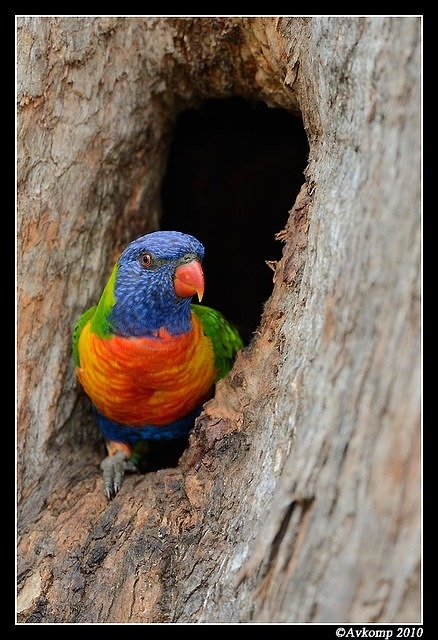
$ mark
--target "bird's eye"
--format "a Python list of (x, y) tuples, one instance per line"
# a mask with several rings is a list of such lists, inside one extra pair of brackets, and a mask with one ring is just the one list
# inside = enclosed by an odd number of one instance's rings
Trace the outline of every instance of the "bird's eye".
[(150, 253), (145, 252), (141, 254), (140, 258), (140, 262), (141, 266), (147, 268), (151, 266), (152, 264), (152, 257)]

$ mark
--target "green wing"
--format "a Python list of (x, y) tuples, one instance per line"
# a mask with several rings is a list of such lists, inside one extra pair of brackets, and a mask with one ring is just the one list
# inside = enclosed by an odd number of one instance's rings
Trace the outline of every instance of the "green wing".
[(93, 306), (83, 313), (79, 318), (75, 326), (73, 333), (72, 342), (72, 346), (73, 358), (76, 366), (80, 366), (80, 361), (78, 349), (78, 344), (79, 338), (83, 328), (87, 322), (91, 319), (94, 314), (97, 307)]
[(223, 377), (229, 372), (232, 367), (237, 351), (244, 346), (243, 342), (236, 328), (230, 323), (225, 318), (221, 313), (214, 309), (202, 305), (192, 304), (191, 309), (200, 320), (204, 330), (205, 335), (211, 338), (215, 356), (215, 363), (218, 370), (216, 381)]

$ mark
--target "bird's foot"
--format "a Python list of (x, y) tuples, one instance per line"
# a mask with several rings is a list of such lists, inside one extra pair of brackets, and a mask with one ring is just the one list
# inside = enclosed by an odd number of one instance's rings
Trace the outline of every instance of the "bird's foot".
[(137, 471), (136, 467), (127, 459), (127, 455), (122, 451), (117, 451), (114, 455), (108, 456), (102, 460), (100, 467), (103, 473), (103, 487), (105, 495), (108, 500), (112, 500), (116, 495), (120, 489), (125, 471)]

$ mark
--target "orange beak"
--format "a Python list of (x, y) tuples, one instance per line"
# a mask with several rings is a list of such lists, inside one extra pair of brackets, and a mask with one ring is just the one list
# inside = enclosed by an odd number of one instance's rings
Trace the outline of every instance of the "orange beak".
[(187, 264), (182, 264), (176, 268), (174, 278), (174, 290), (179, 297), (190, 297), (197, 294), (199, 302), (201, 301), (204, 293), (204, 275), (201, 264), (198, 260), (195, 259)]

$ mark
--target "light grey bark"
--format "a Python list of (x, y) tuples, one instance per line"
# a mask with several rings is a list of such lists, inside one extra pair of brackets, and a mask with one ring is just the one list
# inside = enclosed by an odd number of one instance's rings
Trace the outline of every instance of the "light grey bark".
[[(17, 19), (18, 73), (18, 558), (19, 586), (17, 604), (18, 622), (420, 622), (421, 607), (420, 249), (420, 117), (420, 18), (367, 18), (67, 18), (33, 17)], [(285, 249), (275, 271), (273, 291), (251, 345), (241, 352), (231, 375), (223, 381), (198, 422), (178, 468), (127, 477), (116, 500), (107, 504), (102, 492), (100, 473), (101, 443), (76, 382), (70, 352), (71, 331), (78, 314), (97, 299), (117, 252), (136, 235), (159, 226), (159, 190), (177, 112), (211, 97), (239, 95), (302, 114), (311, 149), (305, 183), (280, 239)]]

